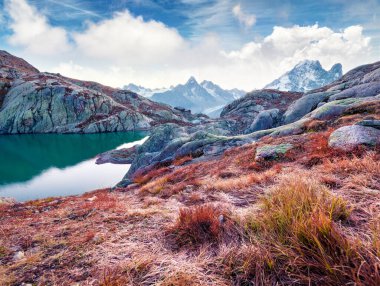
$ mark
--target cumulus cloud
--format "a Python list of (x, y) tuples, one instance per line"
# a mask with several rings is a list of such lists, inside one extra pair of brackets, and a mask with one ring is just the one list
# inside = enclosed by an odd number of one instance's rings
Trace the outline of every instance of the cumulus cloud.
[[(312, 26), (274, 27), (271, 34), (260, 40), (252, 41), (235, 50), (225, 50), (222, 39), (215, 35), (209, 35), (194, 42), (181, 36), (176, 30), (156, 21), (146, 21), (141, 17), (132, 15), (128, 10), (114, 14), (111, 18), (86, 25), (82, 31), (72, 32), (50, 24), (45, 16), (27, 3), (26, 0), (7, 0), (6, 10), (11, 18), (10, 28), (13, 32), (8, 39), (8, 43), (14, 47), (24, 49), (23, 55), (40, 69), (59, 73), (75, 78), (97, 81), (104, 84), (119, 87), (131, 82), (149, 87), (161, 87), (184, 82), (192, 75), (200, 80), (205, 79), (214, 81), (224, 87), (237, 87), (249, 90), (262, 87), (291, 68), (300, 61), (306, 59), (319, 59), (325, 68), (330, 68), (334, 63), (341, 62), (345, 71), (358, 65), (373, 61), (377, 58), (371, 48), (370, 38), (363, 35), (363, 28), (359, 26), (352, 26), (340, 31), (335, 31), (327, 27)], [(46, 55), (53, 56), (46, 61)]]
[(55, 27), (50, 26), (45, 16), (39, 13), (34, 7), (29, 5), (25, 0), (13, 0), (5, 2), (5, 8), (12, 20), (10, 24), (10, 28), (14, 33), (7, 39), (11, 45), (22, 47), (31, 53), (36, 54), (47, 55), (66, 52), (69, 48), (67, 33), (63, 28)]
[(270, 70), (270, 72), (265, 73), (257, 73), (257, 80), (260, 82), (268, 81), (268, 77), (275, 74), (278, 75), (288, 70), (299, 62), (305, 59), (319, 60), (323, 66), (329, 68), (335, 63), (340, 62), (346, 71), (361, 64), (375, 60), (370, 43), (370, 38), (363, 35), (363, 28), (360, 26), (351, 26), (341, 31), (336, 32), (329, 28), (325, 27), (320, 27), (316, 24), (311, 26), (294, 26), (289, 28), (281, 27), (274, 27), (272, 34), (266, 37), (260, 42), (251, 42), (246, 44), (239, 50), (229, 52), (225, 54), (228, 58), (242, 61), (265, 70)]
[(237, 4), (237, 5), (233, 7), (232, 12), (235, 17), (239, 20), (239, 22), (247, 28), (249, 28), (253, 26), (256, 22), (256, 18), (255, 15), (249, 14), (247, 14), (243, 12), (240, 4)]
[(85, 31), (80, 33), (75, 33), (73, 37), (79, 52), (95, 58), (99, 58), (103, 60), (114, 60), (116, 56), (118, 61), (125, 64), (139, 65), (143, 64), (158, 63), (162, 64), (169, 60), (173, 53), (184, 48), (185, 42), (175, 29), (171, 29), (159, 22), (153, 21), (144, 21), (142, 17), (134, 17), (127, 11), (116, 13), (112, 19), (105, 20), (98, 23), (90, 23)]

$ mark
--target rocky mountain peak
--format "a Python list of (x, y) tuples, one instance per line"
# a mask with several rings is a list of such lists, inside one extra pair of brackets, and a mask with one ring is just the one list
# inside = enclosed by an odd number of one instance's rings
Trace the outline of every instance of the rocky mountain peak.
[(342, 65), (338, 63), (332, 66), (332, 68), (328, 71), (324, 69), (318, 60), (304, 60), (296, 65), (294, 68), (287, 72), (279, 78), (269, 84), (264, 88), (271, 89), (276, 89), (284, 91), (291, 91), (304, 92), (319, 88), (332, 82), (338, 79), (342, 76)]
[(299, 69), (303, 68), (303, 69), (307, 68), (322, 69), (322, 67), (319, 61), (320, 60), (304, 60), (300, 62), (292, 69)]
[(186, 83), (186, 85), (198, 85), (198, 83), (194, 77), (192, 76), (191, 76)]

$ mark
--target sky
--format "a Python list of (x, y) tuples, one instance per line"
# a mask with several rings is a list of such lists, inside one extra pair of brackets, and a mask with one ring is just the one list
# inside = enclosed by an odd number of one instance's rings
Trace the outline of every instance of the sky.
[(165, 87), (186, 82), (191, 75), (199, 81), (210, 80), (225, 88), (239, 88), (248, 91), (261, 88), (290, 69), (302, 60), (319, 60), (326, 70), (336, 63), (342, 63), (344, 72), (360, 65), (380, 60), (380, 0), (321, 0), (317, 1), (283, 0), (118, 0), (0, 0), (0, 48), (25, 59), (41, 71), (48, 71), (79, 79), (96, 81), (114, 87), (120, 87), (132, 83), (151, 88)]

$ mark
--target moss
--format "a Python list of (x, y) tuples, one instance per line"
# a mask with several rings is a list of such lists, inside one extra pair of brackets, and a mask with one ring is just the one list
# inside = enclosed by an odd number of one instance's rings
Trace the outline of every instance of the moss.
[(265, 145), (257, 148), (256, 153), (256, 159), (274, 159), (282, 156), (288, 151), (293, 148), (293, 145), (288, 143), (283, 143), (285, 144), (273, 145)]
[(3, 247), (5, 246), (0, 245), (0, 259), (7, 255), (8, 251), (7, 248)]

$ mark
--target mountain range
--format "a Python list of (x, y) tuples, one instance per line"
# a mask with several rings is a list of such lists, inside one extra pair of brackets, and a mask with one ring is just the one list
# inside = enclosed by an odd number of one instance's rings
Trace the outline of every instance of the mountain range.
[(321, 65), (319, 61), (306, 60), (299, 63), (291, 70), (287, 72), (279, 78), (268, 84), (263, 88), (270, 89), (275, 89), (283, 91), (291, 91), (304, 92), (312, 90), (326, 85), (334, 81), (339, 79), (342, 75), (342, 65), (338, 63), (332, 66), (329, 71), (325, 70)]
[(168, 104), (174, 107), (180, 107), (191, 110), (194, 113), (203, 113), (211, 117), (217, 117), (225, 105), (241, 97), (247, 93), (243, 90), (235, 89), (227, 90), (210, 81), (203, 81), (199, 84), (194, 77), (190, 77), (188, 81), (184, 84), (180, 84), (176, 86), (168, 88), (154, 89), (145, 88), (134, 84), (128, 84), (123, 88), (149, 98), (154, 101)]
[[(131, 83), (122, 88), (129, 90), (157, 102), (168, 104), (174, 107), (180, 107), (191, 110), (194, 113), (203, 113), (213, 118), (219, 116), (224, 106), (245, 95), (248, 92), (238, 89), (224, 89), (212, 82), (205, 80), (200, 83), (193, 77), (191, 77), (185, 84), (181, 84), (167, 88), (159, 88), (153, 89), (147, 88)], [(265, 86), (265, 89), (274, 89), (282, 91), (300, 92), (304, 92), (324, 86), (338, 79), (342, 76), (342, 65), (338, 63), (333, 66), (329, 71), (324, 70), (319, 61), (306, 60), (299, 63), (291, 70), (269, 84)]]

